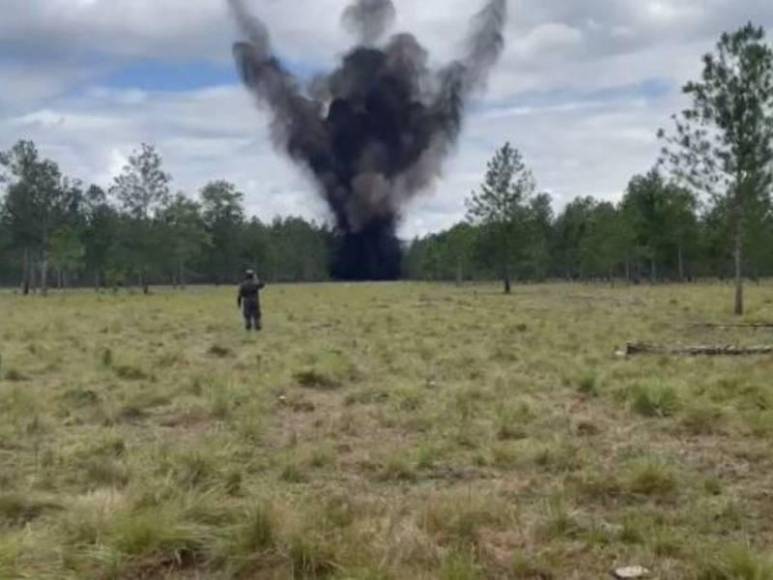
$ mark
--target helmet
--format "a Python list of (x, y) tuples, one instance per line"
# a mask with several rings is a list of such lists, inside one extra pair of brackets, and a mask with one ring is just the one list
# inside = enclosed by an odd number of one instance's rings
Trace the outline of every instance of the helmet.
[(247, 278), (251, 278), (255, 277), (255, 271), (251, 269), (249, 269), (245, 271), (245, 277)]

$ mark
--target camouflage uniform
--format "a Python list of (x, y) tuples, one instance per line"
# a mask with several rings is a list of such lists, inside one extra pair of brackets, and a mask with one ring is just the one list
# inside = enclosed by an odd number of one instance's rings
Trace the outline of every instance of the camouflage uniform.
[(248, 274), (247, 278), (239, 287), (237, 302), (238, 307), (242, 308), (243, 313), (247, 330), (261, 330), (261, 313), (259, 293), (265, 287), (264, 283), (256, 279), (256, 276)]

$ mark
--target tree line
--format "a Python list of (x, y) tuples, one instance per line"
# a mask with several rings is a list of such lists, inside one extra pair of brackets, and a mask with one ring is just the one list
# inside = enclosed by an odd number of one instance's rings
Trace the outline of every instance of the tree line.
[[(492, 203), (489, 186), (499, 180), (500, 165), (520, 154), (507, 143), (495, 156), (481, 191), (468, 201), (468, 219), (445, 231), (417, 239), (409, 246), (405, 264), (406, 275), (412, 279), (458, 281), (501, 279), (507, 291), (512, 281), (566, 280), (571, 281), (685, 282), (701, 278), (732, 279), (734, 275), (733, 242), (728, 204), (702, 204), (693, 192), (675, 183), (657, 169), (632, 178), (620, 202), (613, 202), (586, 197), (576, 198), (555, 215), (549, 194), (536, 193), (533, 178), (523, 180), (502, 199)], [(748, 276), (755, 279), (773, 275), (773, 209), (769, 201), (763, 199), (747, 217), (745, 265)]]
[(336, 236), (328, 227), (298, 218), (277, 218), (268, 224), (246, 216), (243, 194), (227, 181), (214, 181), (204, 186), (195, 198), (171, 191), (171, 176), (164, 171), (161, 157), (152, 146), (144, 145), (136, 151), (108, 190), (65, 177), (55, 162), (42, 158), (33, 142), (21, 141), (0, 156), (0, 178), (5, 189), (0, 205), (0, 283), (18, 284), (24, 294), (38, 290), (45, 294), (51, 286), (92, 285), (97, 288), (135, 286), (147, 292), (150, 284), (184, 285), (191, 283), (233, 284), (245, 268), (258, 268), (260, 275), (270, 281), (320, 281), (328, 278), (328, 251), (336, 242)]
[(484, 183), (468, 200), (468, 222), (414, 243), (408, 259), (411, 276), (434, 278), (499, 275), (509, 293), (512, 275), (522, 279), (564, 278), (568, 279), (623, 278), (632, 281), (686, 280), (698, 276), (732, 277), (735, 282), (735, 314), (744, 313), (743, 281), (747, 277), (759, 278), (773, 273), (773, 212), (770, 200), (773, 183), (773, 49), (766, 40), (764, 29), (750, 23), (733, 33), (722, 34), (714, 52), (704, 55), (702, 79), (688, 83), (682, 88), (690, 106), (673, 116), (674, 128), (657, 132), (664, 145), (655, 170), (631, 179), (622, 200), (617, 204), (586, 198), (573, 201), (554, 219), (548, 195), (536, 193), (536, 182), (517, 150), (506, 143), (490, 162)]

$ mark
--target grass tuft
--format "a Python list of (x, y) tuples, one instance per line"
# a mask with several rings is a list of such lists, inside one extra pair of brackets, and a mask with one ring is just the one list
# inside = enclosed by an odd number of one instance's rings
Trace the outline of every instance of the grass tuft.
[(633, 410), (638, 414), (647, 417), (671, 417), (678, 410), (680, 402), (676, 390), (669, 384), (657, 383), (646, 383), (640, 384), (633, 388), (631, 393), (632, 399), (631, 405)]
[(745, 546), (734, 546), (721, 550), (718, 555), (708, 555), (707, 561), (697, 575), (698, 580), (773, 580), (773, 560), (757, 553)]
[(0, 524), (4, 524), (14, 526), (24, 525), (40, 517), (48, 512), (61, 510), (61, 506), (57, 503), (52, 501), (31, 497), (29, 494), (15, 493), (0, 495)]

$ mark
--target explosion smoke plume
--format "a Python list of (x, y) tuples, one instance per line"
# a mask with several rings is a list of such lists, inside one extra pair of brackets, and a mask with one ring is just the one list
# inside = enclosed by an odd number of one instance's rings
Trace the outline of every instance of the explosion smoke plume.
[(333, 267), (333, 276), (344, 279), (393, 279), (399, 277), (401, 253), (396, 231), (402, 207), (440, 175), (442, 162), (458, 139), (466, 102), (476, 88), (482, 86), (504, 47), (503, 32), (507, 14), (507, 0), (488, 0), (473, 21), (464, 56), (435, 72), (428, 68), (428, 54), (413, 35), (401, 33), (382, 40), (397, 14), (391, 0), (357, 0), (344, 11), (342, 22), (347, 29), (356, 35), (359, 45), (346, 54), (337, 69), (302, 86), (274, 55), (266, 25), (247, 10), (243, 0), (228, 0), (245, 39), (234, 46), (234, 55), (243, 80), (262, 106), (266, 106), (272, 114), (271, 132), (275, 145), (312, 173), (334, 216), (342, 238)]

